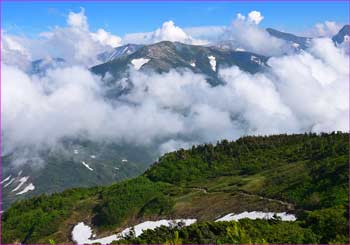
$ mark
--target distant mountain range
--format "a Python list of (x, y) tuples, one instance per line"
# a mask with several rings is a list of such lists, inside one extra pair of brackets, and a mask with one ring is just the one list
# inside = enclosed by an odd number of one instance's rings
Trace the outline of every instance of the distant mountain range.
[(283, 40), (291, 43), (295, 48), (306, 49), (308, 46), (311, 40), (311, 38), (297, 36), (293, 34), (288, 33), (279, 31), (271, 28), (267, 28), (266, 31), (272, 36)]
[[(283, 40), (291, 43), (292, 44), (296, 44), (295, 47), (302, 49), (307, 49), (309, 45), (312, 38), (299, 36), (289, 33), (279, 31), (271, 28), (267, 28), (266, 30), (270, 35)], [(337, 34), (332, 37), (333, 42), (337, 45), (343, 43), (347, 38), (349, 41), (350, 25), (346, 25), (341, 28)]]
[[(98, 55), (97, 58), (101, 63), (90, 68), (95, 73), (104, 76), (107, 74), (113, 75), (114, 79), (121, 79), (128, 75), (128, 70), (130, 66), (138, 70), (152, 70), (158, 72), (167, 72), (171, 69), (188, 69), (196, 73), (201, 73), (207, 76), (209, 83), (214, 84), (220, 83), (216, 68), (237, 65), (240, 69), (252, 73), (260, 72), (266, 64), (268, 57), (250, 52), (239, 48), (235, 48), (234, 41), (230, 40), (224, 40), (208, 46), (191, 45), (175, 42), (165, 41), (149, 45), (128, 44), (115, 48), (111, 51), (105, 52)], [(298, 36), (290, 33), (284, 32), (271, 28), (265, 30), (272, 36), (290, 43), (293, 48), (298, 49), (307, 49), (312, 39), (311, 37)], [(46, 58), (33, 61), (29, 70), (29, 74), (43, 74), (44, 71), (57, 67), (63, 67), (65, 63), (64, 59), (58, 57), (56, 58)], [(336, 34), (332, 38), (335, 44), (341, 44), (349, 35), (350, 26), (346, 25)]]
[(219, 48), (185, 44), (177, 42), (164, 41), (159, 43), (143, 46), (144, 47), (125, 45), (114, 50), (119, 54), (119, 50), (128, 50), (129, 52), (122, 55), (118, 55), (114, 58), (105, 63), (95, 66), (91, 68), (92, 72), (104, 76), (108, 74), (112, 75), (115, 79), (120, 79), (128, 76), (129, 67), (138, 70), (152, 70), (161, 73), (170, 71), (172, 69), (187, 69), (193, 72), (205, 75), (209, 83), (213, 85), (221, 83), (218, 74), (218, 67), (229, 67), (235, 65), (243, 70), (251, 73), (255, 73), (262, 70), (266, 64), (267, 57), (249, 52), (241, 51), (223, 50)]

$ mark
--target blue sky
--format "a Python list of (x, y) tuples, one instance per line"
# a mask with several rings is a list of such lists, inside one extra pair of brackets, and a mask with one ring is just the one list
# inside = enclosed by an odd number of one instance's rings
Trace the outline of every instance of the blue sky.
[(83, 2), (2, 2), (2, 24), (4, 29), (10, 33), (23, 34), (31, 36), (50, 29), (55, 26), (64, 26), (66, 21), (67, 14), (71, 11), (78, 12), (82, 6), (88, 18), (90, 29), (93, 31), (99, 28), (104, 28), (114, 34), (121, 36), (127, 33), (152, 31), (160, 26), (165, 20), (173, 20), (179, 27), (186, 27), (216, 25), (229, 25), (238, 12), (245, 14), (253, 10), (259, 10), (265, 18), (260, 25), (263, 27), (272, 27), (288, 31), (299, 32), (311, 27), (318, 22), (323, 22), (327, 20), (342, 23), (348, 23), (348, 2), (333, 2), (266, 2), (262, 3), (254, 2), (247, 3), (247, 2), (173, 2), (107, 2), (103, 3)]

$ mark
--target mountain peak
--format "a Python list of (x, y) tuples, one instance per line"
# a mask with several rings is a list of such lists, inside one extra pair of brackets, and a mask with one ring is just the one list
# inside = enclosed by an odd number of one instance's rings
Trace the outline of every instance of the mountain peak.
[(294, 43), (298, 44), (301, 49), (303, 49), (307, 48), (308, 44), (310, 38), (298, 36), (290, 33), (279, 31), (275, 29), (271, 28), (267, 28), (266, 31), (272, 36), (276, 38), (281, 39), (285, 41)]
[(337, 34), (333, 36), (332, 40), (337, 44), (341, 44), (344, 40), (347, 37), (345, 36), (349, 36), (350, 30), (350, 25), (346, 24), (348, 25), (345, 25), (341, 28)]

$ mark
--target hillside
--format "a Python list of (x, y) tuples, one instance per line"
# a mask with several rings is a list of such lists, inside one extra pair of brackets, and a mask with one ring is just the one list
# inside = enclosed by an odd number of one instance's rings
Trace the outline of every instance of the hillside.
[[(64, 191), (65, 189), (79, 187), (91, 187), (101, 185), (109, 185), (114, 182), (140, 175), (156, 158), (156, 150), (151, 147), (140, 146), (136, 146), (129, 144), (120, 144), (112, 143), (94, 142), (86, 140), (65, 140), (62, 144), (54, 149), (49, 149), (38, 151), (34, 149), (20, 149), (14, 154), (10, 154), (2, 156), (2, 174), (3, 178), (2, 185), (2, 208), (7, 209), (14, 202), (18, 200), (46, 193), (46, 194)], [(30, 164), (24, 164), (26, 160)]]
[[(148, 230), (139, 236), (130, 235), (116, 242), (125, 243), (284, 243), (346, 243), (347, 231), (348, 175), (348, 133), (333, 133), (328, 134), (279, 135), (266, 137), (244, 137), (234, 142), (222, 141), (215, 145), (208, 144), (166, 154), (155, 163), (141, 176), (106, 187), (85, 188), (73, 189), (48, 196), (44, 195), (15, 203), (3, 214), (2, 235), (2, 243), (47, 243), (51, 241), (58, 243), (72, 243), (71, 231), (80, 221), (90, 225), (97, 237), (105, 237), (148, 220), (173, 219), (197, 219), (196, 223), (189, 226), (161, 227), (154, 230)], [(296, 215), (297, 221), (283, 221), (277, 218), (266, 220), (254, 220), (242, 219), (238, 221), (222, 222), (214, 222), (219, 218), (231, 213), (239, 214), (245, 211), (284, 212)]]

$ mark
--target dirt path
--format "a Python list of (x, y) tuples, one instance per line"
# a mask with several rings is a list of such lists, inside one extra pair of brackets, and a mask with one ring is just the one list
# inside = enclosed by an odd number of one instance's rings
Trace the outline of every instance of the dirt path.
[[(287, 209), (292, 210), (294, 210), (294, 204), (284, 201), (277, 199), (270, 198), (255, 194), (250, 193), (240, 190), (239, 190), (235, 192), (235, 193), (246, 196), (253, 197), (257, 197), (262, 200), (265, 200), (271, 202), (276, 202), (287, 207)], [(190, 189), (200, 191), (206, 194), (208, 193), (208, 189), (204, 187), (189, 187)]]
[(266, 200), (272, 202), (276, 202), (281, 204), (287, 206), (288, 209), (294, 209), (294, 204), (283, 201), (277, 199), (269, 198), (255, 194), (252, 194), (247, 192), (241, 191), (237, 191), (237, 193), (245, 196), (254, 197), (258, 197), (262, 200)]
[(190, 189), (195, 190), (197, 190), (203, 192), (205, 194), (209, 193), (208, 192), (207, 188), (195, 187), (190, 187)]

